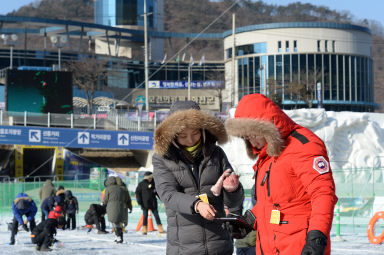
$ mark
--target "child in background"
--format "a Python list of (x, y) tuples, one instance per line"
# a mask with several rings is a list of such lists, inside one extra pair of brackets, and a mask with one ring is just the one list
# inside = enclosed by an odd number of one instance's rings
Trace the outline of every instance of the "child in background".
[[(66, 190), (65, 195), (66, 196), (65, 203), (66, 213), (67, 217), (66, 226), (67, 229), (72, 229), (72, 230), (76, 229), (76, 215), (78, 212), (78, 202), (76, 197), (72, 195), (72, 194), (71, 190)], [(72, 228), (70, 228), (71, 222), (72, 220)]]
[(56, 228), (63, 228), (66, 223), (65, 218), (62, 214), (61, 206), (57, 206), (54, 210), (49, 213), (48, 219), (38, 224), (32, 232), (31, 235), (31, 239), (32, 243), (37, 245), (35, 250), (42, 251), (53, 251), (49, 247), (55, 242), (54, 235), (56, 235)]
[[(97, 233), (100, 234), (107, 234), (105, 220), (104, 215), (106, 214), (106, 210), (105, 206), (97, 204), (91, 204), (85, 215), (85, 220), (86, 224), (91, 226), (91, 225), (95, 224), (98, 231)], [(89, 232), (93, 229), (91, 228), (90, 227), (88, 232)]]

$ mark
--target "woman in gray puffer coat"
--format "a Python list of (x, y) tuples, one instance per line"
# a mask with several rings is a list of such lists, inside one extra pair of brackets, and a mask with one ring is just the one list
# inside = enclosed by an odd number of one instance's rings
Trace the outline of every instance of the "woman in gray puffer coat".
[(116, 243), (123, 243), (123, 232), (122, 228), (125, 217), (125, 207), (127, 199), (126, 192), (122, 187), (117, 185), (116, 177), (110, 176), (105, 183), (106, 189), (103, 201), (104, 206), (106, 206), (107, 216), (108, 214), (108, 220), (112, 223), (115, 228), (116, 239), (115, 240)]
[[(168, 228), (167, 233), (167, 255), (194, 254), (201, 254), (210, 255), (214, 254), (227, 255), (233, 254), (233, 243), (229, 232), (221, 223), (214, 221), (215, 217), (225, 217), (224, 204), (228, 207), (230, 212), (241, 214), (244, 197), (243, 189), (240, 183), (231, 193), (223, 188), (222, 193), (214, 195), (211, 189), (227, 169), (232, 169), (223, 150), (216, 145), (216, 141), (223, 143), (227, 141), (227, 135), (223, 124), (220, 120), (201, 111), (199, 106), (194, 101), (177, 101), (171, 107), (170, 114), (156, 129), (154, 139), (154, 149), (155, 153), (152, 159), (154, 170), (153, 174), (157, 191), (166, 208)], [(205, 203), (198, 197), (206, 193), (209, 203)]]

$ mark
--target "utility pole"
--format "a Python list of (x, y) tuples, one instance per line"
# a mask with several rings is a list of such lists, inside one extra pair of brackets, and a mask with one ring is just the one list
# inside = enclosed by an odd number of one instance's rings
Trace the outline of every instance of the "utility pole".
[(146, 0), (144, 0), (144, 48), (145, 54), (144, 52), (145, 62), (145, 103), (146, 111), (149, 112), (149, 94), (148, 87), (149, 89), (148, 66), (148, 44), (147, 17), (148, 14), (147, 13)]
[(232, 85), (231, 98), (231, 102), (233, 105), (233, 106), (237, 105), (238, 101), (238, 85), (237, 87), (235, 83), (236, 79), (235, 73), (236, 75), (235, 68), (236, 68), (235, 57), (236, 52), (235, 51), (235, 43), (236, 45), (235, 36), (235, 13), (233, 13), (232, 35), (233, 39), (232, 52)]

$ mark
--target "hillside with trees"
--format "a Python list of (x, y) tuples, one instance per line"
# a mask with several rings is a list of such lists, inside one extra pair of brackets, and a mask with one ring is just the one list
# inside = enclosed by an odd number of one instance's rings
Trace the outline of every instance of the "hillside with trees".
[[(212, 2), (208, 0), (164, 0), (164, 22), (165, 30), (174, 32), (209, 33), (221, 32), (232, 29), (232, 13), (236, 14), (236, 27), (258, 24), (279, 22), (310, 21), (349, 23), (369, 27), (373, 34), (373, 51), (375, 83), (375, 102), (384, 105), (384, 29), (382, 24), (372, 20), (357, 20), (349, 11), (339, 12), (327, 7), (298, 2), (283, 6), (275, 5), (260, 1), (242, 0), (238, 2), (234, 0), (225, 0)], [(79, 20), (87, 22), (93, 22), (94, 8), (93, 9), (94, 0), (37, 0), (33, 3), (25, 6), (7, 15), (22, 16), (28, 16), (59, 19)], [(207, 61), (223, 59), (223, 46), (221, 41), (206, 41), (198, 40), (191, 42), (181, 39), (166, 40), (166, 50), (167, 56), (174, 56), (178, 52), (187, 52), (193, 55), (196, 60), (204, 54)], [(384, 107), (378, 111), (384, 113)]]

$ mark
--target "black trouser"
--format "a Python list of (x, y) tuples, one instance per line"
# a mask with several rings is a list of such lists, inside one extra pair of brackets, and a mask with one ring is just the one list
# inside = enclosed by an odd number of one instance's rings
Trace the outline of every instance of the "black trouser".
[[(151, 210), (151, 211), (155, 218), (157, 225), (161, 224), (161, 222), (157, 209), (153, 210)], [(143, 226), (147, 226), (148, 212), (148, 210), (147, 209), (143, 209)]]
[(86, 222), (87, 225), (91, 225), (95, 224), (98, 231), (99, 230), (105, 231), (106, 228), (105, 219), (104, 217), (97, 218), (99, 217), (95, 216), (94, 217), (87, 219)]
[[(19, 222), (18, 221), (14, 216), (12, 224), (11, 237), (11, 242), (14, 242), (15, 241), (15, 237), (18, 231)], [(35, 221), (33, 218), (30, 222), (30, 231), (32, 232), (35, 227), (36, 226)], [(27, 216), (28, 217), (29, 213)]]
[(40, 247), (40, 246), (44, 245), (44, 246), (48, 247), (52, 245), (52, 240), (53, 238), (49, 235), (47, 235), (44, 231), (42, 232), (36, 236), (31, 235), (31, 240), (33, 244), (35, 244)]
[(70, 222), (72, 219), (72, 230), (75, 229), (76, 229), (76, 214), (67, 214), (67, 220), (66, 224), (67, 222), (66, 226), (69, 230), (70, 228)]
[(113, 223), (113, 225), (115, 228), (115, 234), (116, 236), (121, 238), (121, 241), (123, 241), (123, 231), (122, 227), (123, 223)]

